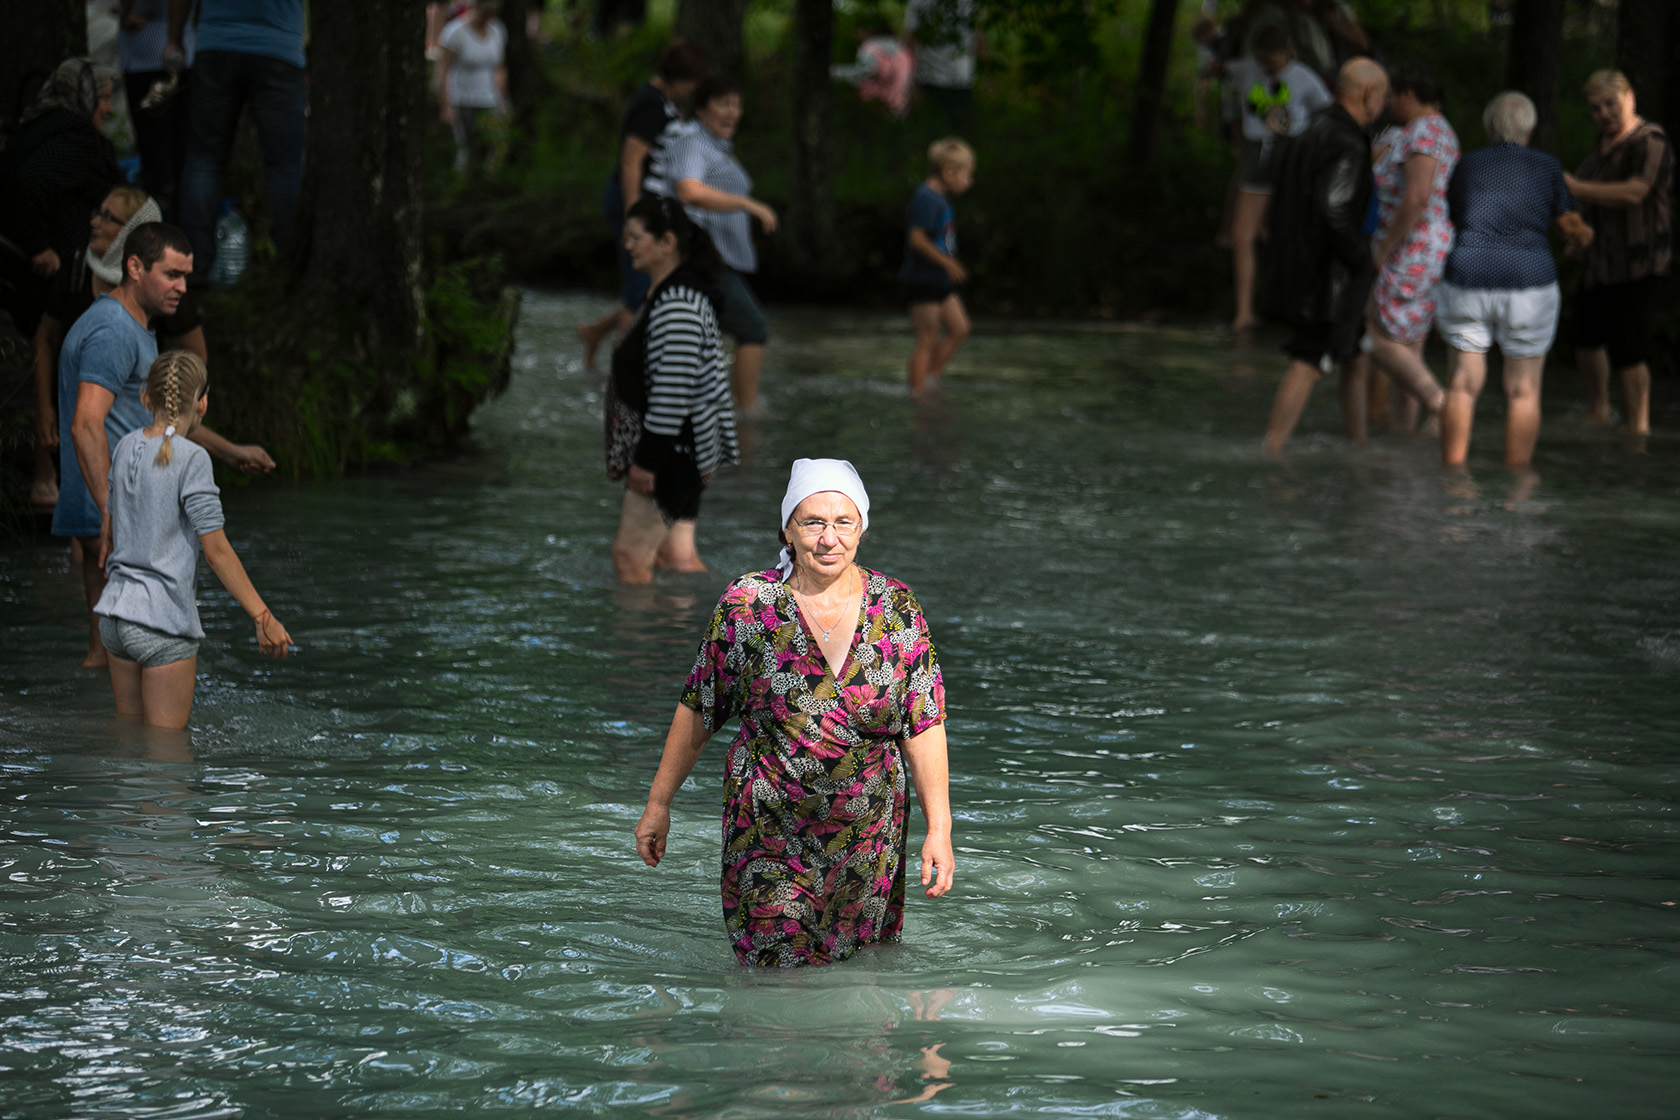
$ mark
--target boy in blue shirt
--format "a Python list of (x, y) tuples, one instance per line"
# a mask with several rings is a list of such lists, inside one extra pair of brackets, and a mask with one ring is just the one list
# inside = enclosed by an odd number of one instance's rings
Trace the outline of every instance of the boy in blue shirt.
[(976, 160), (972, 149), (960, 139), (948, 138), (936, 141), (929, 147), (930, 176), (916, 188), (908, 207), (905, 257), (899, 274), (900, 286), (910, 311), (915, 338), (907, 372), (911, 393), (919, 396), (931, 381), (935, 381), (970, 332), (970, 322), (955, 286), (966, 282), (967, 272), (956, 260), (956, 239), (951, 199), (969, 190)]

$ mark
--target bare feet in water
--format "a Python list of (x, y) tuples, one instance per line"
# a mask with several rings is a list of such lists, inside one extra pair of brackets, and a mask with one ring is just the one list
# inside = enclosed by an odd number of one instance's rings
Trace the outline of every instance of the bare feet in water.
[(611, 324), (599, 322), (580, 325), (575, 329), (584, 346), (584, 364), (586, 369), (594, 369), (596, 356), (601, 345), (611, 334)]

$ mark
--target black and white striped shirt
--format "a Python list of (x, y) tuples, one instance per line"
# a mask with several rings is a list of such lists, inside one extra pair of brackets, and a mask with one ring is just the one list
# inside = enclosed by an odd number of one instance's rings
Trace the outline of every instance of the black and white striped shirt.
[(715, 310), (704, 292), (680, 281), (662, 289), (647, 312), (646, 359), (648, 402), (643, 418), (644, 443), (674, 443), (687, 440), (699, 474), (706, 477), (721, 466), (738, 462), (738, 443), (729, 383)]

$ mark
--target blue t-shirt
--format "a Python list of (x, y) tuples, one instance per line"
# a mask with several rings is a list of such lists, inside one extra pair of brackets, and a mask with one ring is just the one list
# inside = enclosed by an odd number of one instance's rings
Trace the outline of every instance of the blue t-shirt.
[[(60, 351), (58, 376), (61, 481), (59, 500), (54, 512), (53, 533), (62, 536), (96, 536), (100, 530), (100, 514), (77, 463), (71, 432), (79, 385), (84, 382), (104, 387), (115, 397), (105, 420), (106, 437), (112, 449), (129, 433), (150, 423), (153, 415), (140, 400), (146, 377), (158, 352), (155, 334), (141, 325), (117, 299), (106, 294), (97, 299), (71, 328)], [(95, 468), (104, 473), (109, 465), (101, 463)]]
[(232, 51), (271, 57), (301, 68), (306, 66), (304, 47), (305, 23), (303, 0), (203, 0), (199, 19), (197, 47), (201, 51)]
[(924, 182), (916, 187), (907, 209), (907, 237), (904, 260), (899, 275), (900, 283), (951, 288), (951, 279), (945, 269), (931, 259), (911, 248), (908, 243), (908, 230), (921, 229), (941, 251), (952, 257), (956, 256), (957, 247), (953, 208), (947, 196), (931, 188)]
[(1515, 290), (1547, 286), (1557, 281), (1556, 267), (1548, 235), (1553, 218), (1578, 208), (1564, 180), (1558, 159), (1514, 143), (1502, 143), (1464, 155), (1452, 174), (1447, 191), (1448, 205), (1457, 240), (1445, 266), (1444, 281), (1462, 289)]

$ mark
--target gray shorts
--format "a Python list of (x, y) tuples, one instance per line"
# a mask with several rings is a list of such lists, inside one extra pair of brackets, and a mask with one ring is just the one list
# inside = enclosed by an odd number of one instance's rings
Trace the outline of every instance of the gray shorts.
[(717, 308), (720, 332), (731, 336), (738, 345), (764, 345), (768, 339), (768, 326), (763, 310), (745, 279), (738, 271), (725, 267), (718, 283), (721, 307)]
[(144, 668), (155, 667), (197, 657), (199, 640), (168, 634), (140, 623), (99, 615), (99, 633), (106, 650), (113, 656), (140, 664)]

